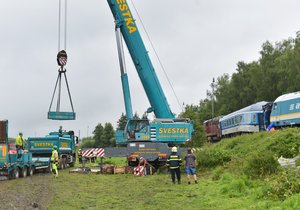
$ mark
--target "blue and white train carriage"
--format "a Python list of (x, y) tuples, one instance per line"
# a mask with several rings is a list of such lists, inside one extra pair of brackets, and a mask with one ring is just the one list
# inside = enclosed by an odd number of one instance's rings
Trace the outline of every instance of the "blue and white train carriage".
[(300, 124), (300, 91), (297, 92), (291, 93), (290, 93), (279, 96), (274, 102), (272, 108), (270, 119), (270, 121), (275, 127), (294, 126), (299, 126)]
[(244, 133), (251, 133), (261, 131), (265, 129), (264, 126), (264, 117), (263, 108), (261, 108), (269, 102), (262, 101), (246, 107), (225, 116), (220, 119), (219, 121), (221, 129), (221, 135), (224, 137), (228, 137)]

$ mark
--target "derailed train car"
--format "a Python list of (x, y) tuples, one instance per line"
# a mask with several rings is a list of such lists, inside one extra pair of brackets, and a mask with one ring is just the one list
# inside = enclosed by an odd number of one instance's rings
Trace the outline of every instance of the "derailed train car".
[(265, 127), (267, 120), (265, 117), (266, 115), (263, 107), (269, 107), (271, 103), (264, 101), (259, 102), (236, 111), (225, 116), (216, 117), (212, 119), (206, 120), (203, 124), (206, 135), (208, 141), (213, 142), (219, 140), (223, 137), (229, 137), (237, 135), (244, 133), (251, 133), (260, 131), (265, 130)]
[(221, 138), (221, 132), (219, 124), (219, 121), (222, 116), (220, 116), (204, 121), (203, 124), (204, 128), (206, 137), (208, 141), (213, 142), (219, 141)]
[[(285, 127), (300, 126), (300, 91), (296, 92), (290, 93), (279, 96), (274, 102), (268, 102), (262, 101), (239, 110), (225, 116), (221, 118), (215, 118), (208, 120), (204, 122), (204, 129), (206, 133), (208, 140), (210, 140), (211, 129), (207, 129), (212, 123), (206, 123), (213, 121), (214, 125), (219, 124), (219, 126), (214, 126), (215, 130), (214, 131), (216, 133), (221, 133), (221, 137), (228, 137), (243, 133), (249, 133), (261, 131), (265, 130), (269, 127), (273, 127), (278, 128)], [(220, 130), (216, 130), (217, 128)]]
[(251, 133), (261, 131), (265, 129), (264, 122), (264, 115), (263, 106), (267, 104), (269, 102), (263, 101), (256, 103), (241, 109), (225, 116), (220, 119), (219, 121), (221, 132), (222, 137), (228, 137), (244, 133)]
[(271, 125), (272, 123), (274, 127), (298, 126), (300, 125), (300, 91), (296, 92), (295, 92), (282, 95), (277, 98), (274, 102), (272, 106), (270, 118)]

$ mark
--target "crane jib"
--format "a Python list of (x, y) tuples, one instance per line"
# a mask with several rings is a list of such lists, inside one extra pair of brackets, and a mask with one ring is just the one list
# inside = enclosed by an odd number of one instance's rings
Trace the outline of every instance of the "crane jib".
[(127, 29), (128, 29), (130, 34), (136, 31), (137, 29), (137, 28), (134, 21), (131, 13), (127, 4), (126, 0), (118, 0), (116, 1), (119, 6), (120, 7), (118, 7), (122, 15), (124, 21), (125, 21)]

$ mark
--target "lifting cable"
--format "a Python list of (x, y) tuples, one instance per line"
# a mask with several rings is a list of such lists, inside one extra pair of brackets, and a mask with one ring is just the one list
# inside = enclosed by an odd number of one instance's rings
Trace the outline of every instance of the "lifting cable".
[[(64, 9), (65, 7), (64, 14), (64, 32), (63, 30), (64, 38), (64, 47), (62, 50), (60, 45), (61, 43), (61, 25), (62, 19), (61, 21), (62, 11), (62, 0), (59, 0), (58, 31), (58, 47), (57, 62), (60, 67), (59, 67), (58, 71), (58, 75), (55, 86), (50, 105), (48, 113), (48, 119), (57, 120), (75, 120), (76, 116), (74, 110), (70, 91), (67, 79), (65, 66), (67, 62), (67, 57), (66, 48), (67, 38), (66, 40), (67, 34), (67, 0), (63, 0), (65, 1)], [(61, 92), (62, 75), (64, 75), (66, 85), (70, 102), (72, 110), (72, 112), (60, 112)], [(55, 111), (51, 111), (51, 109), (56, 91), (57, 87), (58, 85), (58, 92), (56, 109)]]
[(131, 2), (136, 13), (138, 18), (141, 23), (143, 30), (144, 30), (147, 37), (154, 52), (156, 57), (157, 58), (162, 70), (163, 70), (163, 72), (172, 90), (173, 94), (174, 94), (178, 104), (181, 109), (182, 113), (184, 111), (183, 107), (180, 102), (175, 91), (171, 82), (169, 79), (168, 74), (167, 74), (163, 65), (160, 58), (159, 58), (158, 54), (155, 49), (153, 44), (147, 31), (139, 14), (132, 0), (131, 1)]

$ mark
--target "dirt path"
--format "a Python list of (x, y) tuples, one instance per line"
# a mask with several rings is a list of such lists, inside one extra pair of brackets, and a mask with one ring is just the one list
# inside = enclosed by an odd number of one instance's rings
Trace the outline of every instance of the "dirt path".
[(32, 210), (32, 209), (36, 210), (41, 209), (39, 210), (47, 209), (47, 206), (51, 201), (54, 189), (53, 188), (53, 176), (50, 174), (36, 174), (31, 177), (21, 178), (14, 180), (0, 181), (0, 210)]

